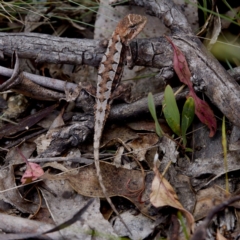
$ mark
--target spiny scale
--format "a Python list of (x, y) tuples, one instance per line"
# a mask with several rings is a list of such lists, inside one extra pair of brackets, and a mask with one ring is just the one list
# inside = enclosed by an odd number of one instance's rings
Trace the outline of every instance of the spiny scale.
[(101, 186), (104, 195), (110, 205), (114, 211), (119, 217), (122, 222), (128, 230), (131, 233), (116, 209), (111, 200), (107, 195), (106, 189), (103, 183), (99, 162), (99, 150), (101, 137), (102, 133), (105, 123), (110, 111), (111, 99), (111, 95), (114, 90), (118, 85), (121, 79), (123, 71), (123, 63), (125, 56), (126, 46), (129, 42), (131, 40), (141, 32), (147, 21), (146, 17), (139, 15), (133, 14), (129, 14), (121, 20), (118, 24), (109, 41), (107, 49), (103, 57), (99, 67), (98, 76), (96, 97), (95, 114), (94, 142), (94, 157), (96, 170), (100, 186)]

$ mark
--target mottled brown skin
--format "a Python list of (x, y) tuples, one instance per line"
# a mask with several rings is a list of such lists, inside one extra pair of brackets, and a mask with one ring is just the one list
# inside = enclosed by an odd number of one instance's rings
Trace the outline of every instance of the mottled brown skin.
[(105, 53), (100, 64), (98, 73), (97, 90), (96, 94), (95, 117), (94, 140), (94, 155), (95, 165), (100, 186), (101, 186), (103, 193), (110, 205), (114, 211), (119, 217), (127, 229), (129, 230), (117, 211), (110, 198), (107, 196), (106, 189), (103, 183), (101, 172), (99, 164), (99, 150), (101, 137), (102, 133), (105, 123), (110, 111), (111, 99), (111, 95), (114, 90), (118, 85), (121, 79), (123, 71), (124, 66), (124, 62), (126, 51), (126, 47), (130, 41), (139, 34), (145, 25), (147, 21), (146, 17), (139, 15), (133, 14), (129, 14), (120, 21), (112, 35)]

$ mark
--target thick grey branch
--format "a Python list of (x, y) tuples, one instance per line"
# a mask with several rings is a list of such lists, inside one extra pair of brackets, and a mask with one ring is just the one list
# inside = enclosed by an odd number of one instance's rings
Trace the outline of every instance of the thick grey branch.
[(104, 52), (106, 46), (103, 46), (102, 42), (98, 40), (80, 39), (61, 38), (44, 34), (30, 33), (0, 33), (0, 50), (4, 55), (11, 56), (14, 51), (17, 51), (20, 58), (33, 59), (37, 62), (59, 63), (82, 64), (90, 65), (94, 66), (98, 66)]

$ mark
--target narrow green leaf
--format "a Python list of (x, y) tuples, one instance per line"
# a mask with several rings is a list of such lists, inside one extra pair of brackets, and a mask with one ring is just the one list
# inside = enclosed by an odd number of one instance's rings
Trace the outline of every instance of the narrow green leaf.
[(182, 114), (181, 130), (182, 132), (183, 144), (185, 147), (187, 142), (186, 138), (186, 134), (187, 130), (191, 124), (193, 120), (195, 111), (195, 103), (193, 98), (191, 97), (189, 97), (186, 101), (183, 107)]
[(172, 89), (168, 84), (166, 88), (165, 87), (163, 106), (163, 112), (167, 122), (173, 132), (179, 136), (181, 135), (180, 122), (180, 116), (178, 108), (174, 94)]
[(185, 148), (185, 152), (193, 152), (193, 149), (189, 148)]
[(181, 212), (179, 211), (178, 210), (177, 215), (178, 219), (182, 228), (183, 232), (184, 235), (186, 240), (189, 240), (190, 238), (188, 233), (187, 226), (184, 220)]
[(148, 96), (148, 107), (151, 114), (155, 122), (156, 133), (157, 133), (159, 137), (162, 137), (163, 133), (163, 132), (159, 124), (156, 113), (154, 101), (152, 93), (149, 93)]

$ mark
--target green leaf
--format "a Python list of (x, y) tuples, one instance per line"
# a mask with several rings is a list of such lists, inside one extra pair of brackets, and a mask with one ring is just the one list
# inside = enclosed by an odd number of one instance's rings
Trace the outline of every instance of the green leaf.
[(172, 88), (171, 88), (168, 84), (166, 88), (165, 88), (163, 104), (163, 112), (167, 122), (173, 132), (179, 136), (181, 135), (180, 122), (180, 116), (176, 101)]
[(185, 148), (185, 152), (193, 152), (193, 149), (189, 148)]
[(182, 121), (181, 126), (183, 142), (183, 144), (185, 147), (187, 142), (186, 138), (186, 134), (187, 130), (191, 124), (193, 120), (195, 111), (195, 103), (193, 98), (191, 97), (189, 97), (186, 101), (183, 107), (182, 114)]
[(152, 93), (149, 93), (148, 96), (148, 107), (151, 114), (155, 122), (156, 133), (157, 133), (159, 137), (162, 137), (163, 133), (163, 132), (159, 124), (156, 113), (154, 101)]

